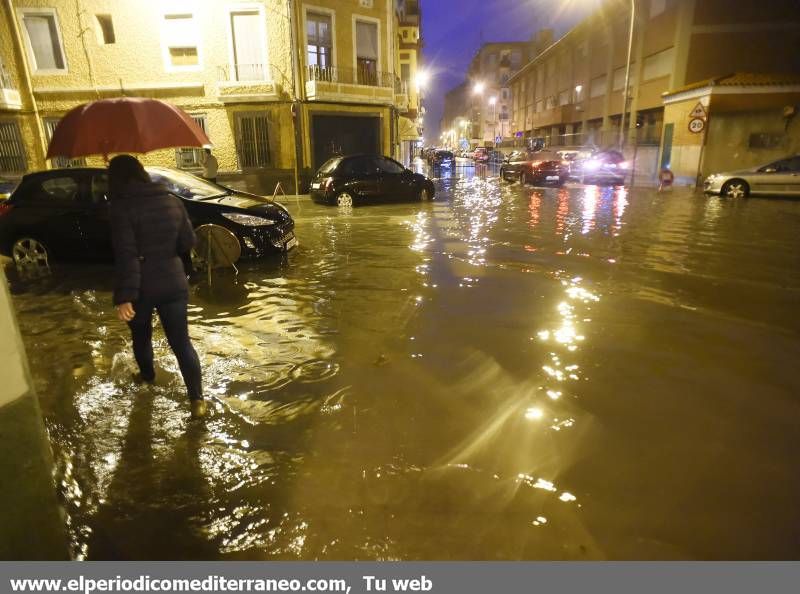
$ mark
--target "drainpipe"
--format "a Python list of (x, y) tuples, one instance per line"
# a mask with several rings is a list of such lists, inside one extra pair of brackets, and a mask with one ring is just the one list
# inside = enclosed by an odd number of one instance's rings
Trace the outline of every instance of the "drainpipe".
[(77, 19), (79, 30), (79, 34), (88, 69), (90, 83), (94, 91), (95, 98), (99, 100), (99, 95), (94, 74), (93, 63), (91, 57), (85, 38), (86, 33), (92, 29), (84, 26), (82, 17), (83, 11), (80, 5), (80, 0), (75, 0), (76, 17)]
[(47, 145), (45, 139), (46, 137), (40, 115), (37, 102), (34, 95), (26, 51), (23, 45), (22, 39), (12, 0), (5, 0), (6, 7), (9, 17), (10, 25), (14, 39), (14, 45), (19, 57), (19, 63), (22, 65), (23, 77), (28, 97), (31, 103), (33, 116), (35, 121), (35, 129), (38, 135), (38, 140), (37, 147), (40, 153), (42, 163), (46, 167), (46, 163)]

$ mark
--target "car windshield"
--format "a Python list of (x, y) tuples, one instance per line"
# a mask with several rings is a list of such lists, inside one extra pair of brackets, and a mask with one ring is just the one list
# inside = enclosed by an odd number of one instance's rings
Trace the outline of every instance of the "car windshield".
[(320, 167), (318, 171), (318, 175), (327, 175), (333, 172), (338, 166), (342, 159), (341, 157), (330, 159)]
[(233, 193), (229, 189), (181, 171), (165, 169), (154, 169), (148, 168), (147, 170), (151, 178), (155, 182), (162, 183), (173, 193), (183, 198), (201, 200), (219, 197)]

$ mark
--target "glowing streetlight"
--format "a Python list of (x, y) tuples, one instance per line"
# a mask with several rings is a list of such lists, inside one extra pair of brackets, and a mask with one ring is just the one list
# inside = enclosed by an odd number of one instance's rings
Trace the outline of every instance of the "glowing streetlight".
[(481, 94), (484, 92), (485, 88), (485, 84), (482, 82), (477, 82), (473, 87), (473, 92), (476, 94)]
[(417, 90), (424, 88), (428, 83), (430, 79), (430, 74), (425, 70), (419, 69), (415, 76), (415, 82)]
[(493, 106), (495, 105), (497, 101), (497, 97), (493, 96), (489, 98), (489, 105)]

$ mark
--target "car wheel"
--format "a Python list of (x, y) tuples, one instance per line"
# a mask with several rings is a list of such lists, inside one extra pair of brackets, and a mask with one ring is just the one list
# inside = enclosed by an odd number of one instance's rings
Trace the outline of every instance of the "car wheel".
[(354, 202), (353, 198), (351, 194), (347, 192), (342, 192), (337, 196), (336, 201), (337, 205), (341, 207), (352, 207)]
[(524, 185), (527, 181), (526, 177), (527, 177), (524, 171), (520, 171), (518, 178), (520, 185)]
[(743, 180), (737, 179), (728, 181), (724, 184), (721, 190), (721, 195), (732, 198), (743, 198), (748, 196), (750, 191), (749, 185)]
[(49, 252), (46, 246), (36, 238), (24, 237), (16, 240), (12, 247), (12, 257), (16, 265), (21, 268), (35, 268), (42, 269), (49, 268)]
[(507, 177), (506, 176), (506, 172), (501, 168), (499, 173), (501, 181), (508, 181)]

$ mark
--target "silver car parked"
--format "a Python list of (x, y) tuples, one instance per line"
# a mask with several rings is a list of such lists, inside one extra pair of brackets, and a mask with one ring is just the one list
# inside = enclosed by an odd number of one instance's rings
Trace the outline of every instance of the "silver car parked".
[(767, 195), (800, 196), (800, 155), (795, 155), (756, 168), (724, 173), (716, 173), (711, 175), (704, 181), (704, 192), (733, 198), (746, 197), (750, 195)]

